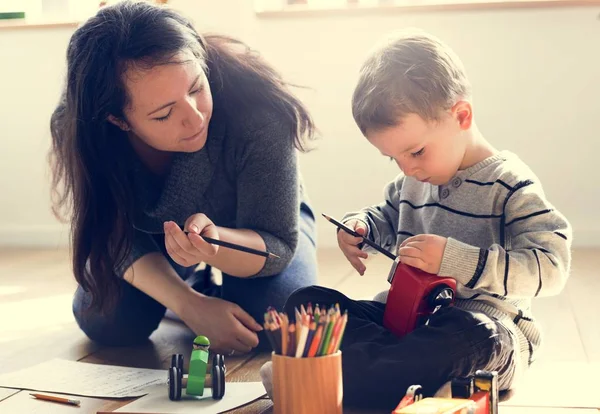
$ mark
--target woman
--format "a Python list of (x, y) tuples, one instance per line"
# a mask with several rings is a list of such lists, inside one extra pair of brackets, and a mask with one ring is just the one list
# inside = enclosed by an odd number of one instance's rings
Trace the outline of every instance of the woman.
[[(79, 285), (73, 303), (75, 317), (82, 330), (93, 340), (109, 345), (132, 345), (148, 339), (169, 308), (196, 334), (208, 336), (214, 350), (230, 354), (247, 352), (263, 343), (259, 319), (269, 305), (281, 308), (288, 295), (295, 289), (316, 283), (315, 235), (314, 220), (297, 171), (297, 150), (306, 150), (315, 130), (312, 120), (304, 106), (288, 91), (278, 73), (243, 44), (226, 37), (199, 35), (188, 21), (174, 11), (145, 3), (123, 3), (103, 8), (72, 35), (67, 52), (68, 72), (64, 94), (51, 119), (53, 183), (55, 213), (68, 206), (71, 214), (74, 274)], [(208, 280), (194, 271), (199, 262), (219, 269), (224, 273), (220, 298), (201, 293)], [(276, 254), (280, 258), (266, 258), (206, 243), (204, 235)]]

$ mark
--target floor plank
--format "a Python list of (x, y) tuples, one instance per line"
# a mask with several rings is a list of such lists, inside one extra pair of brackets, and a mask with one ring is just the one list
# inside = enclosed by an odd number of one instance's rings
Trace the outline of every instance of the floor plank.
[(499, 407), (499, 414), (598, 414), (599, 410), (594, 409), (562, 408), (550, 407)]
[(600, 300), (598, 300), (598, 292), (600, 292), (600, 279), (597, 274), (600, 268), (600, 256), (597, 249), (581, 249), (573, 251), (573, 265), (569, 282), (567, 283), (566, 294), (569, 298), (578, 330), (578, 335), (583, 345), (588, 362), (600, 362), (600, 323), (591, 321), (598, 315), (600, 315)]
[(553, 297), (539, 298), (532, 301), (532, 311), (534, 315), (539, 321), (542, 329), (543, 337), (543, 341), (542, 346), (537, 357), (538, 361), (563, 361), (586, 362), (587, 359), (583, 343), (579, 334), (579, 330), (577, 325), (572, 302), (567, 294), (564, 290), (561, 294)]
[(385, 256), (379, 254), (371, 256), (365, 261), (366, 271), (362, 277), (353, 267), (349, 273), (344, 279), (336, 288), (349, 297), (356, 300), (363, 299), (372, 299), (379, 292), (389, 289), (390, 284), (386, 281), (393, 262)]
[[(69, 360), (78, 360), (98, 350), (99, 346), (89, 341), (74, 323), (61, 327), (54, 326), (52, 330), (44, 331), (42, 340), (40, 335), (24, 337), (18, 340), (0, 344), (0, 374), (18, 370), (24, 368), (55, 358), (63, 358)], [(39, 351), (43, 348), (43, 352)]]
[[(30, 396), (28, 391), (21, 391), (0, 403), (0, 411), (4, 413), (17, 414), (73, 414), (94, 413), (100, 409), (106, 403), (102, 399), (81, 397), (72, 397), (81, 401), (81, 405), (78, 407), (36, 399)], [(44, 394), (61, 396), (59, 394), (45, 393)]]
[(321, 286), (333, 288), (337, 287), (353, 270), (351, 266), (347, 261), (345, 257), (338, 248), (318, 249), (317, 255), (319, 274), (318, 284)]

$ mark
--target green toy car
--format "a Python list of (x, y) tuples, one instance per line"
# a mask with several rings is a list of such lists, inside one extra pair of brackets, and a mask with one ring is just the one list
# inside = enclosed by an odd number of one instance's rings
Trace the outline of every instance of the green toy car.
[(184, 359), (182, 354), (173, 354), (169, 371), (168, 383), (169, 393), (169, 399), (175, 401), (180, 400), (182, 395), (182, 389), (186, 388), (186, 394), (192, 396), (203, 396), (205, 388), (212, 388), (212, 398), (217, 400), (222, 399), (225, 393), (225, 375), (226, 369), (223, 355), (215, 354), (212, 360), (211, 374), (207, 376), (207, 370), (210, 342), (205, 336), (197, 336), (194, 341), (189, 366), (188, 375), (183, 375), (183, 371)]

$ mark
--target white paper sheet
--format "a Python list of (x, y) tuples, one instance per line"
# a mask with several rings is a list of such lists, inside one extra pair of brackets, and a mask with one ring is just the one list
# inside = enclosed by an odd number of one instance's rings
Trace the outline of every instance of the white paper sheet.
[(168, 397), (168, 390), (166, 385), (155, 385), (148, 389), (148, 394), (116, 410), (115, 412), (169, 414), (201, 413), (204, 414), (218, 414), (241, 406), (251, 402), (265, 395), (266, 393), (262, 382), (226, 382), (225, 395), (222, 400), (213, 400), (211, 395), (210, 389), (205, 389), (205, 395), (202, 397), (185, 396), (185, 390), (182, 390), (182, 399), (178, 401), (171, 401)]
[(15, 388), (93, 397), (121, 398), (126, 397), (138, 397), (146, 394), (146, 389), (157, 384), (166, 384), (168, 372), (167, 370), (155, 370), (94, 364), (58, 359), (54, 359), (22, 370), (0, 375), (0, 387)]

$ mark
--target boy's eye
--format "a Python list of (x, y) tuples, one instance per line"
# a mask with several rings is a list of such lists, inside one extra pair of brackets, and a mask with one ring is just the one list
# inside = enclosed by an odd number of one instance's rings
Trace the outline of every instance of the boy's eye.
[(413, 153), (411, 153), (411, 156), (415, 157), (419, 157), (419, 156), (423, 155), (425, 147), (424, 149), (424, 147), (422, 148), (418, 151)]

